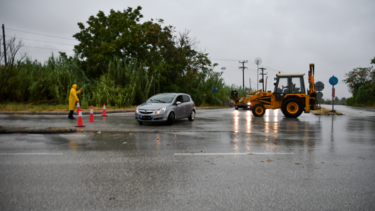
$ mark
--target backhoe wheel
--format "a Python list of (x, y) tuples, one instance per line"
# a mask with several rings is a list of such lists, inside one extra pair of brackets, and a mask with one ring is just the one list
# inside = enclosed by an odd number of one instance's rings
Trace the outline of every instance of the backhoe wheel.
[(262, 117), (264, 115), (265, 111), (265, 107), (261, 104), (257, 104), (252, 108), (252, 112), (254, 116), (258, 117)]
[(282, 104), (282, 105), (281, 109), (283, 113), (286, 117), (295, 118), (299, 116), (300, 116), (303, 111), (304, 107), (303, 108), (303, 104), (300, 99), (294, 98), (288, 98), (290, 99), (286, 99)]

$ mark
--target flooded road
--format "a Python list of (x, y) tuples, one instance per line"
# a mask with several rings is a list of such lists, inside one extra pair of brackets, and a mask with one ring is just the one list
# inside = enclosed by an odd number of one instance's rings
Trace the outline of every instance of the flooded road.
[[(0, 135), (0, 206), (0, 210), (171, 210), (372, 210), (375, 205), (375, 112), (370, 109), (361, 109), (335, 105), (336, 110), (346, 114), (342, 116), (317, 116), (310, 114), (303, 114), (296, 119), (285, 118), (279, 110), (268, 110), (263, 118), (255, 118), (250, 111), (230, 109), (198, 110), (195, 122), (184, 120), (175, 121), (172, 126), (153, 124), (138, 125), (133, 113), (111, 114), (107, 117), (95, 116), (95, 123), (88, 124), (89, 116), (84, 116), (85, 127), (78, 133), (49, 135), (37, 134), (14, 134)], [(0, 115), (0, 125), (24, 127), (74, 127), (78, 122), (68, 120), (65, 116), (19, 115)]]

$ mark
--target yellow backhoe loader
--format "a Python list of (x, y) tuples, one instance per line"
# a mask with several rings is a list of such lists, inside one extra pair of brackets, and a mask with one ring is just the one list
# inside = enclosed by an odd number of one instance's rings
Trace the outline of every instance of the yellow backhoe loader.
[(308, 73), (309, 89), (305, 92), (304, 74), (276, 74), (274, 92), (268, 91), (267, 93), (260, 90), (248, 93), (236, 99), (236, 111), (241, 105), (246, 104), (251, 109), (254, 116), (261, 117), (264, 115), (266, 109), (280, 109), (285, 116), (294, 118), (300, 116), (302, 112), (308, 113), (312, 110), (317, 109), (316, 102), (316, 98), (317, 96), (314, 83), (314, 64), (310, 64)]

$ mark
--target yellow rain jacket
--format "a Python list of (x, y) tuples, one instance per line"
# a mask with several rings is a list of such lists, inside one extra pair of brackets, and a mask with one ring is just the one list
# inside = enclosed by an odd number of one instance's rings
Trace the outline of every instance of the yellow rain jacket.
[(77, 85), (75, 84), (73, 84), (71, 90), (70, 89), (69, 104), (69, 110), (73, 110), (75, 109), (75, 105), (76, 101), (79, 101), (79, 97), (78, 99), (77, 94), (80, 94), (82, 90), (76, 91)]

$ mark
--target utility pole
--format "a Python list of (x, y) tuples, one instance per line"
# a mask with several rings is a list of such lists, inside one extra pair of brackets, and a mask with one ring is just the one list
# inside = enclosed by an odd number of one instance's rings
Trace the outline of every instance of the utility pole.
[(262, 90), (264, 93), (264, 75), (267, 75), (267, 73), (263, 73), (265, 72), (263, 71), (267, 69), (262, 67), (260, 68), (259, 68), (262, 72), (259, 74), (262, 75), (262, 88), (263, 86)]
[(5, 31), (4, 24), (2, 24), (3, 38), (4, 53), (5, 65), (6, 67), (7, 65), (7, 61), (6, 48), (6, 44), (5, 39), (6, 41), (5, 36)]
[(257, 64), (257, 89), (255, 90), (259, 90), (259, 68)]
[(243, 66), (245, 65), (243, 64), (248, 62), (248, 60), (245, 60), (241, 62), (240, 60), (239, 63), (242, 63), (242, 67), (240, 67), (238, 68), (243, 70), (243, 90), (245, 88), (244, 85), (244, 69), (248, 67)]
[(257, 57), (254, 62), (255, 62), (255, 63), (257, 66), (257, 74), (256, 72), (257, 78), (257, 85), (256, 90), (259, 90), (258, 86), (259, 80), (259, 75), (258, 70), (259, 72), (259, 66), (262, 62), (262, 59), (258, 57)]

